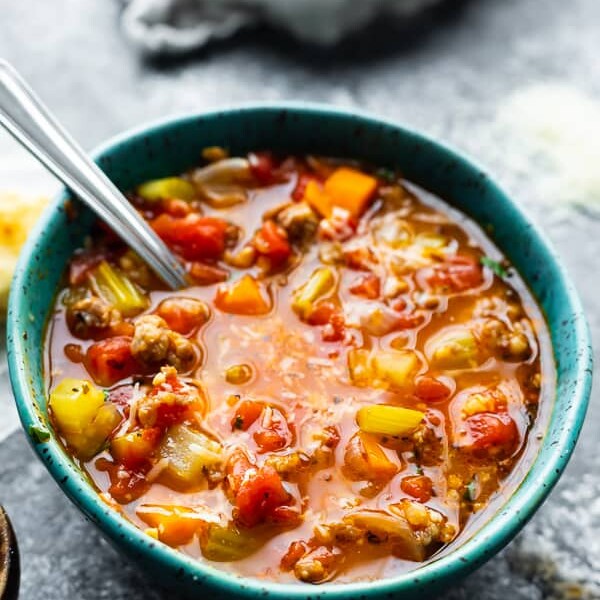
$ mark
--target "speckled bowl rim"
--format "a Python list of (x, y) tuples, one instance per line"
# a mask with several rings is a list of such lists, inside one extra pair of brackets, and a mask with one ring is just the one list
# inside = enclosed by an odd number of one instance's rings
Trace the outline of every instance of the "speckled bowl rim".
[[(531, 229), (536, 244), (546, 260), (554, 264), (569, 302), (573, 317), (572, 330), (579, 351), (576, 363), (576, 383), (568, 400), (562, 403), (566, 414), (560, 435), (549, 450), (541, 448), (519, 487), (488, 522), (466, 541), (449, 553), (413, 571), (377, 581), (338, 584), (332, 583), (316, 587), (267, 581), (239, 576), (195, 560), (165, 545), (150, 541), (147, 535), (105, 504), (53, 439), (41, 443), (32, 432), (32, 427), (44, 426), (35, 408), (22, 356), (27, 351), (18, 324), (27, 321), (28, 315), (22, 292), (28, 270), (33, 268), (37, 245), (53, 224), (66, 193), (62, 193), (46, 211), (23, 249), (12, 284), (8, 316), (9, 371), (20, 419), (31, 444), (63, 491), (114, 543), (133, 555), (168, 568), (170, 572), (212, 585), (222, 594), (237, 597), (269, 596), (284, 599), (316, 598), (345, 599), (374, 595), (392, 597), (420, 589), (429, 590), (442, 581), (453, 581), (479, 567), (511, 540), (544, 501), (566, 467), (582, 426), (591, 390), (592, 356), (589, 330), (577, 292), (546, 237), (488, 176), (485, 184), (503, 198), (512, 211)], [(307, 103), (255, 103), (206, 112), (170, 117), (131, 129), (110, 139), (91, 153), (95, 159), (133, 138), (167, 131), (175, 124), (184, 124), (199, 119), (223, 118), (229, 113), (258, 110), (295, 112), (307, 116), (348, 117), (360, 122), (365, 128), (382, 127), (394, 129), (401, 135), (407, 136), (455, 159), (460, 166), (486, 173), (477, 163), (465, 154), (402, 125), (375, 117), (360, 111)], [(539, 467), (541, 452), (551, 452), (553, 456)]]

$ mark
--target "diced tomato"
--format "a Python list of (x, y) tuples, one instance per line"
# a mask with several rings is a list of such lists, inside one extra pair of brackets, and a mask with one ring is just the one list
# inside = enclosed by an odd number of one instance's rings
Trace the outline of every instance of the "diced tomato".
[(329, 425), (324, 428), (323, 433), (323, 440), (325, 446), (331, 449), (335, 449), (341, 440), (339, 431), (337, 427), (333, 425)]
[(239, 491), (247, 471), (252, 468), (255, 468), (250, 462), (246, 454), (240, 448), (236, 448), (232, 453), (227, 464), (226, 473), (228, 486), (234, 496)]
[(348, 267), (355, 270), (360, 270), (369, 271), (373, 264), (377, 263), (377, 258), (370, 248), (363, 246), (363, 247), (347, 250), (343, 253), (345, 262)]
[(292, 193), (292, 199), (299, 202), (303, 200), (307, 186), (310, 181), (318, 181), (314, 176), (306, 173), (303, 173), (299, 175), (296, 186)]
[(425, 320), (425, 316), (421, 313), (401, 313), (394, 318), (393, 325), (393, 330), (402, 330), (413, 329), (423, 324)]
[(446, 288), (456, 292), (462, 292), (479, 286), (483, 281), (483, 272), (480, 264), (472, 257), (464, 255), (458, 255), (449, 259), (443, 263), (427, 269), (425, 279), (428, 285), (434, 288)]
[(221, 257), (225, 248), (225, 234), (229, 224), (221, 219), (213, 217), (204, 217), (194, 213), (181, 217), (176, 217), (163, 213), (151, 222), (152, 227), (162, 240), (188, 260), (216, 259)]
[(160, 391), (174, 392), (178, 392), (182, 390), (185, 385), (182, 381), (178, 376), (176, 370), (168, 370), (165, 377), (164, 381), (163, 381), (157, 385), (154, 385), (147, 395), (156, 396)]
[(301, 520), (301, 515), (300, 510), (296, 507), (285, 505), (274, 508), (270, 517), (269, 520), (275, 524), (290, 527), (299, 525)]
[(145, 465), (162, 437), (162, 431), (157, 427), (136, 430), (120, 436), (116, 436), (111, 442), (110, 449), (112, 455), (115, 461), (122, 465), (129, 471), (137, 471)]
[(108, 492), (114, 500), (121, 504), (127, 504), (137, 499), (147, 492), (151, 485), (146, 479), (144, 474), (132, 472), (127, 470), (122, 466), (112, 462), (104, 458), (101, 458), (96, 461), (95, 465), (97, 469), (108, 473), (110, 481)]
[(96, 383), (104, 387), (108, 387), (120, 380), (130, 376), (138, 371), (139, 367), (132, 354), (130, 349), (132, 338), (124, 336), (118, 336), (99, 341), (91, 345), (86, 352), (85, 363), (86, 368)]
[(257, 445), (260, 453), (271, 452), (283, 449), (292, 442), (292, 433), (285, 417), (280, 410), (270, 407), (270, 416), (268, 425), (261, 423), (261, 427), (254, 433), (253, 438)]
[(322, 329), (321, 336), (323, 341), (330, 342), (338, 342), (343, 341), (346, 337), (345, 322), (343, 314), (336, 312), (331, 317), (328, 324)]
[[(168, 372), (166, 379), (163, 383), (154, 386), (146, 395), (151, 398), (156, 397), (160, 398), (164, 395), (165, 400), (160, 402), (156, 407), (156, 413), (152, 424), (158, 427), (163, 431), (173, 425), (182, 423), (194, 419), (195, 414), (204, 411), (206, 406), (204, 397), (197, 387), (188, 385), (178, 377), (176, 371)], [(177, 395), (173, 401), (173, 394)]]
[(326, 300), (318, 303), (309, 314), (306, 321), (311, 325), (326, 325), (335, 313), (340, 310), (331, 302)]
[(260, 416), (265, 406), (264, 403), (251, 400), (244, 400), (239, 404), (231, 421), (232, 430), (238, 429), (239, 430), (246, 431)]
[(405, 310), (407, 306), (407, 301), (403, 298), (399, 298), (391, 305), (392, 309), (398, 312), (401, 312)]
[(285, 490), (281, 478), (275, 469), (269, 465), (263, 465), (253, 477), (245, 478), (241, 484), (235, 498), (236, 509), (235, 518), (242, 526), (251, 527), (271, 519), (276, 515), (276, 509), (288, 504), (291, 498), (289, 493)]
[(432, 482), (429, 477), (422, 475), (411, 475), (403, 478), (400, 485), (403, 492), (423, 503), (428, 502), (432, 495)]
[(253, 437), (261, 453), (272, 452), (283, 449), (286, 445), (286, 437), (281, 432), (274, 429), (262, 429), (254, 433)]
[(156, 310), (156, 314), (165, 320), (170, 329), (182, 334), (187, 335), (193, 332), (206, 323), (209, 317), (209, 309), (206, 303), (200, 300), (192, 298), (167, 298), (160, 303)]
[(280, 566), (282, 570), (287, 571), (292, 570), (296, 564), (304, 555), (308, 553), (310, 549), (307, 543), (301, 540), (292, 542), (283, 556), (280, 562)]
[(444, 400), (448, 398), (451, 392), (449, 388), (442, 382), (435, 378), (427, 376), (423, 376), (417, 380), (415, 388), (415, 395), (420, 399), (427, 402), (434, 402)]
[(199, 285), (210, 285), (223, 282), (227, 280), (229, 276), (229, 272), (223, 268), (213, 265), (206, 264), (201, 262), (191, 262), (189, 269), (189, 275), (193, 278), (195, 283)]
[(135, 500), (142, 496), (148, 489), (150, 485), (145, 479), (144, 475), (132, 473), (127, 473), (127, 477), (111, 479), (111, 484), (108, 489), (109, 494), (119, 503), (126, 504)]
[(273, 220), (268, 220), (263, 223), (262, 227), (256, 234), (253, 241), (253, 246), (260, 255), (266, 256), (274, 267), (278, 267), (284, 264), (288, 260), (291, 255), (291, 248), (287, 238), (286, 232), (275, 224)]
[(190, 408), (187, 404), (177, 403), (170, 404), (166, 403), (160, 403), (156, 410), (156, 418), (155, 425), (162, 430), (164, 430), (173, 425), (184, 422), (190, 415)]
[(470, 448), (475, 451), (491, 451), (494, 453), (500, 453), (511, 454), (514, 450), (519, 436), (516, 424), (512, 418), (506, 413), (495, 414), (495, 413), (484, 412), (470, 416), (465, 422), (471, 437)]
[(359, 278), (349, 289), (352, 294), (359, 295), (369, 299), (377, 299), (380, 294), (380, 278), (371, 273)]
[(257, 152), (248, 154), (248, 158), (250, 166), (250, 170), (254, 178), (263, 185), (267, 185), (272, 183), (277, 180), (277, 170), (278, 164), (271, 152)]

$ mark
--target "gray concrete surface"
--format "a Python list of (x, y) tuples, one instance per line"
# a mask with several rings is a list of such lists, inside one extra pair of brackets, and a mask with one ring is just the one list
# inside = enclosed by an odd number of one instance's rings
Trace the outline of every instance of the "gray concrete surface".
[[(548, 81), (589, 99), (590, 114), (596, 114), (595, 98), (600, 98), (600, 2), (596, 0), (448, 0), (439, 8), (409, 22), (376, 25), (336, 51), (310, 52), (269, 31), (248, 34), (177, 63), (143, 63), (118, 33), (118, 2), (95, 0), (0, 0), (0, 54), (18, 67), (77, 138), (88, 148), (126, 127), (176, 112), (207, 109), (238, 101), (288, 99), (321, 101), (365, 109), (409, 124), (448, 141), (479, 158), (524, 205), (553, 240), (580, 289), (597, 347), (600, 336), (599, 283), (600, 229), (596, 206), (589, 206), (594, 189), (572, 185), (572, 163), (545, 161), (534, 148), (523, 147), (517, 122), (511, 127), (514, 94)], [(553, 495), (532, 522), (504, 552), (446, 595), (446, 600), (600, 598), (600, 470), (597, 459), (599, 412), (596, 392), (573, 460)], [(110, 548), (66, 500), (27, 447), (19, 431), (0, 443), (0, 499), (13, 518), (22, 549), (23, 599), (168, 598), (149, 586)], [(14, 428), (6, 379), (0, 369), (0, 440)], [(574, 109), (568, 102), (556, 110), (557, 122)], [(588, 207), (575, 209), (564, 203), (572, 195)], [(594, 140), (581, 140), (594, 153)], [(566, 169), (564, 178), (555, 178), (562, 165)], [(576, 155), (580, 148), (577, 142), (568, 149)]]

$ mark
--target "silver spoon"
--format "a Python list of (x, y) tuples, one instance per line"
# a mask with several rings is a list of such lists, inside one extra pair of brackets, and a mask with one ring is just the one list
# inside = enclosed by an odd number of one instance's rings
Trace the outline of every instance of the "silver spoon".
[(186, 274), (184, 268), (167, 247), (140, 216), (117, 188), (60, 125), (11, 65), (0, 59), (0, 123), (28, 150), (84, 202), (149, 265), (162, 280), (174, 290), (186, 286)]

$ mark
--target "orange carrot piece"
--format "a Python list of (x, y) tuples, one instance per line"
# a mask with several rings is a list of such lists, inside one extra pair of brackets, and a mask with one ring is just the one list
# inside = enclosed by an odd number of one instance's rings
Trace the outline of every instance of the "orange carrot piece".
[(235, 314), (250, 315), (256, 315), (265, 314), (269, 312), (271, 305), (266, 292), (262, 290), (260, 285), (251, 275), (244, 275), (242, 278), (227, 286), (222, 286), (217, 290), (217, 294), (215, 300), (215, 305), (224, 312)]
[(355, 217), (360, 216), (375, 193), (377, 186), (377, 181), (376, 179), (357, 170), (345, 167), (340, 167), (333, 172), (325, 182), (324, 186), (324, 190), (334, 206), (338, 206), (347, 210)]
[(330, 199), (320, 183), (317, 180), (311, 179), (306, 185), (304, 192), (303, 200), (306, 202), (323, 217), (328, 218), (331, 216), (332, 208)]
[(137, 508), (136, 514), (139, 518), (152, 528), (157, 528), (158, 538), (169, 546), (175, 547), (189, 543), (196, 532), (202, 527), (206, 525), (205, 521), (200, 514), (191, 509), (183, 506), (169, 505), (157, 505), (143, 504)]

